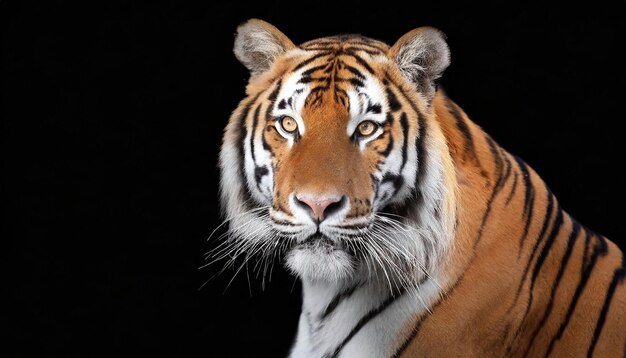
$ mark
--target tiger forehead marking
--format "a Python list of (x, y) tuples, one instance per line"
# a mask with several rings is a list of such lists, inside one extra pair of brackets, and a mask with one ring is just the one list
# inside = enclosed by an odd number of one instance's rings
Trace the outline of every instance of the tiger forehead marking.
[(372, 67), (364, 58), (370, 61), (384, 62), (387, 58), (374, 46), (371, 51), (354, 45), (365, 46), (371, 45), (361, 45), (368, 39), (358, 36), (342, 36), (325, 38), (302, 45), (298, 55), (298, 61), (288, 73), (289, 78), (281, 90), (275, 105), (275, 115), (298, 112), (305, 106), (309, 108), (337, 105), (344, 106), (353, 117), (369, 113), (380, 114), (383, 100), (376, 74)]
[[(300, 46), (305, 53), (314, 53), (295, 66), (296, 69), (312, 64), (302, 73), (298, 83), (311, 83), (310, 95), (307, 99), (307, 104), (313, 106), (322, 105), (324, 93), (330, 91), (332, 94), (331, 99), (347, 108), (350, 106), (348, 91), (350, 85), (357, 90), (364, 87), (366, 79), (365, 74), (374, 75), (375, 71), (367, 60), (383, 61), (387, 58), (385, 54), (388, 49), (385, 44), (357, 35), (344, 35), (324, 38), (308, 42)], [(366, 61), (363, 56), (367, 57)]]

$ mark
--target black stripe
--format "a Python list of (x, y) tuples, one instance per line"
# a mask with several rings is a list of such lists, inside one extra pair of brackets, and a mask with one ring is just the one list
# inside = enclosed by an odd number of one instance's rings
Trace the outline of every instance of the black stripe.
[(319, 39), (308, 41), (300, 47), (304, 49), (308, 48), (312, 46), (331, 45), (335, 45), (335, 46), (339, 44), (337, 40), (332, 39), (328, 38), (321, 38), (323, 39)]
[(270, 106), (269, 104), (268, 109), (270, 109), (274, 103), (277, 97), (282, 85), (282, 80), (278, 80), (278, 81), (274, 89), (270, 94), (268, 97), (269, 102), (270, 100)]
[(615, 270), (612, 280), (607, 291), (600, 315), (597, 321), (593, 336), (588, 352), (587, 356), (592, 357), (594, 350), (603, 328), (606, 318), (606, 316), (611, 305), (613, 296), (618, 284), (621, 284), (624, 280), (626, 273), (626, 268), (623, 253), (621, 259), (621, 266)]
[[(274, 89), (268, 97), (269, 103), (266, 109), (265, 114), (265, 121), (270, 119), (271, 112), (282, 85), (282, 80), (278, 80), (278, 81)], [(254, 148), (254, 144), (253, 140), (256, 130), (257, 123), (258, 119), (258, 112), (255, 116), (255, 122), (253, 125), (253, 130), (251, 138), (252, 142), (251, 143), (251, 148)], [(265, 139), (265, 137), (262, 133), (261, 137), (262, 143), (262, 147), (266, 150), (273, 154), (271, 148)], [(285, 104), (284, 98), (281, 102), (284, 106)], [(254, 151), (252, 151), (253, 155), (253, 162), (254, 160)], [(260, 107), (257, 108), (257, 112)], [(259, 184), (257, 180), (257, 185)], [(280, 102), (279, 106), (280, 109)]]
[(326, 319), (336, 308), (341, 302), (351, 296), (358, 288), (362, 287), (363, 283), (359, 283), (349, 287), (338, 294), (333, 298), (319, 318), (322, 320)]
[(519, 335), (522, 326), (526, 319), (534, 301), (534, 287), (536, 283), (536, 280), (543, 264), (551, 249), (554, 242), (560, 231), (563, 221), (563, 212), (557, 203), (556, 211), (557, 213), (552, 228), (551, 232), (547, 239), (545, 244), (534, 266), (529, 289), (529, 297), (527, 301), (525, 311), (522, 317), (522, 324), (518, 328), (516, 332), (515, 337)]
[(475, 160), (479, 167), (481, 167), (479, 160), (476, 154), (476, 150), (471, 131), (464, 118), (458, 106), (447, 97), (445, 97), (448, 110), (455, 120), (457, 127), (463, 136), (465, 144), (464, 147), (464, 155), (469, 153), (474, 160)]
[[(263, 149), (267, 151), (268, 151), (273, 157), (274, 153), (271, 146), (270, 146), (265, 137), (265, 134), (263, 134), (262, 136), (261, 134), (262, 145)], [(276, 130), (276, 128), (272, 126), (266, 129), (267, 132), (274, 130)]]
[(349, 97), (346, 91), (342, 89), (335, 83), (334, 86), (334, 101), (337, 103), (341, 102), (341, 104), (349, 110), (349, 103), (345, 100)]
[(323, 52), (321, 52), (314, 55), (296, 65), (291, 72), (294, 72), (309, 64), (319, 58), (328, 55), (332, 53), (333, 52), (327, 51)]
[(517, 186), (518, 178), (518, 174), (516, 170), (514, 173), (514, 180), (512, 185), (511, 190), (506, 200), (505, 205), (508, 205), (510, 202), (516, 190)]
[(363, 58), (352, 52), (347, 52), (347, 56), (348, 55), (352, 57), (371, 74), (375, 74), (375, 72), (373, 69)]
[(561, 229), (563, 222), (563, 212), (559, 204), (557, 204), (557, 215), (553, 224), (551, 233), (548, 237), (544, 246), (536, 262), (531, 279), (531, 292), (533, 288), (540, 271), (546, 259), (549, 254), (556, 239)]
[(331, 45), (338, 45), (338, 41), (333, 39), (327, 38), (320, 38), (322, 39), (317, 39), (308, 41), (300, 46), (302, 48), (308, 48), (312, 46)]
[(420, 188), (425, 176), (426, 176), (427, 169), (424, 164), (428, 154), (425, 150), (425, 139), (427, 128), (427, 124), (425, 120), (419, 121), (421, 118), (421, 113), (418, 113), (418, 121), (420, 125), (415, 142), (415, 146), (417, 154), (417, 166), (415, 180), (411, 195), (406, 200), (403, 204), (398, 206), (394, 205), (382, 210), (388, 210), (390, 213), (404, 217), (408, 216), (411, 209), (419, 206), (419, 201), (423, 199), (423, 198)]
[(418, 133), (418, 137), (416, 139), (417, 163), (417, 172), (414, 186), (415, 190), (419, 190), (422, 182), (426, 174), (426, 168), (425, 164), (427, 153), (425, 149), (425, 140), (427, 128), (427, 124), (425, 120), (423, 120), (421, 114), (417, 117), (420, 125)]
[[(258, 104), (254, 112), (253, 121), (250, 136), (250, 146), (251, 158), (255, 168), (255, 178), (257, 186), (260, 190), (260, 179), (259, 174), (262, 173), (264, 168), (266, 176), (268, 170), (265, 166), (261, 168), (256, 165), (255, 148), (255, 137), (260, 115), (260, 111), (262, 104)], [(246, 118), (253, 104), (265, 91), (262, 91), (256, 95), (252, 101), (245, 107), (244, 113), (241, 118), (241, 127), (243, 130), (243, 135), (241, 139), (242, 143), (242, 147), (240, 153), (240, 157), (242, 161), (240, 168), (241, 172), (240, 178), (243, 178), (245, 184), (247, 178), (245, 168), (245, 153), (243, 149), (245, 138), (247, 135)], [(266, 112), (266, 120), (269, 115), (271, 109), (281, 87), (281, 81), (279, 80), (268, 98), (270, 100)], [(244, 185), (246, 189), (244, 195), (246, 202), (251, 198), (247, 185)], [(263, 148), (268, 144), (263, 141)]]
[(545, 357), (550, 356), (555, 344), (562, 336), (569, 323), (581, 295), (584, 290), (594, 268), (597, 260), (599, 256), (603, 256), (607, 254), (607, 248), (606, 241), (601, 237), (599, 237), (593, 249), (593, 253), (589, 257), (589, 246), (592, 235), (586, 228), (584, 228), (585, 236), (585, 243), (583, 251), (583, 256), (581, 262), (581, 270), (580, 279), (569, 305), (564, 319), (561, 323), (557, 332), (550, 342)]
[[(592, 234), (589, 229), (585, 228), (584, 227), (585, 233), (585, 250), (583, 253), (581, 272), (582, 275), (582, 273), (589, 263), (591, 261), (590, 254), (589, 249), (588, 251), (590, 240), (591, 242)], [(594, 245), (594, 254), (596, 249)]]
[[(346, 81), (350, 82), (354, 87), (364, 87), (364, 82), (357, 78), (351, 78)], [(336, 80), (336, 82), (342, 82), (337, 80)], [(379, 113), (381, 112), (376, 112)]]
[(376, 49), (373, 49), (375, 50), (365, 48), (364, 45), (360, 45), (362, 46), (350, 46), (345, 48), (345, 51), (350, 52), (361, 51), (366, 53), (372, 56), (380, 55), (384, 54), (382, 52)]
[(394, 123), (394, 117), (392, 113), (390, 112), (388, 112), (386, 116), (386, 119), (384, 124), (390, 126)]
[(495, 167), (497, 180), (492, 190), (492, 192), (486, 204), (486, 207), (481, 224), (479, 228), (477, 239), (475, 241), (473, 247), (476, 248), (480, 242), (484, 231), (484, 227), (491, 212), (493, 202), (498, 194), (502, 188), (507, 176), (503, 176), (503, 170), (502, 166), (503, 162), (502, 158), (494, 141), (487, 135), (484, 136), (489, 145), (489, 147), (495, 162)]
[(315, 81), (320, 82), (329, 82), (329, 78), (327, 77), (321, 77), (313, 78), (309, 76), (303, 76), (298, 82), (298, 83), (305, 84)]
[(330, 89), (329, 84), (328, 84), (321, 86), (317, 86), (310, 89), (309, 96), (309, 98), (312, 94), (321, 95), (321, 93), (317, 93)]
[(389, 106), (391, 111), (395, 112), (401, 109), (402, 107), (395, 94), (388, 86), (386, 90), (387, 97)]
[(402, 130), (403, 135), (402, 158), (402, 162), (401, 167), (399, 172), (400, 174), (401, 175), (404, 168), (406, 164), (408, 155), (408, 134), (409, 136), (408, 130), (409, 132), (408, 125), (408, 120), (407, 116), (405, 112), (404, 111), (401, 115), (400, 119), (400, 123)]
[[(542, 242), (548, 227), (552, 214), (552, 210), (554, 206), (555, 202), (554, 196), (549, 189), (546, 188), (547, 195), (547, 199), (546, 216), (544, 219), (540, 233), (537, 240), (534, 244), (531, 253), (529, 257), (529, 263), (533, 260), (536, 253), (539, 247)], [(560, 206), (557, 202), (556, 205), (556, 209), (557, 215), (553, 224), (553, 229), (556, 224), (558, 216), (560, 216), (562, 220), (562, 214)], [(528, 272), (528, 266), (526, 267), (525, 274)]]
[(395, 302), (397, 300), (403, 296), (406, 292), (404, 288), (395, 294), (393, 294), (389, 297), (381, 304), (377, 307), (369, 312), (359, 320), (349, 333), (336, 348), (332, 353), (324, 356), (326, 358), (336, 358), (344, 347), (365, 325)]
[[(296, 227), (301, 227), (305, 225), (299, 224), (295, 224), (287, 221), (275, 219), (272, 219), (275, 224), (277, 224), (285, 226)], [(287, 212), (289, 212), (281, 208), (281, 207), (279, 203), (278, 208), (282, 211)]]
[(353, 48), (358, 49), (363, 48), (367, 48), (368, 51), (373, 51), (379, 53), (385, 53), (389, 50), (387, 50), (379, 46), (377, 46), (370, 42), (362, 41), (350, 41), (348, 49), (352, 49)]
[(554, 205), (554, 198), (551, 192), (547, 189), (547, 202), (546, 211), (544, 217), (544, 221), (542, 225), (540, 233), (529, 257), (526, 265), (521, 279), (517, 289), (515, 299), (512, 306), (508, 309), (508, 314), (518, 301), (520, 297), (522, 288), (527, 279), (527, 275), (530, 269), (530, 266), (534, 258), (537, 249), (540, 243), (548, 228), (550, 221), (552, 217), (552, 213)]
[(417, 171), (413, 190), (411, 195), (401, 206), (392, 206), (387, 209), (394, 214), (406, 217), (410, 209), (417, 205), (409, 205), (419, 203), (411, 202), (411, 198), (417, 201), (422, 200), (422, 194), (420, 190), (420, 185), (426, 173), (426, 168), (423, 164), (426, 160), (427, 153), (425, 150), (424, 140), (427, 132), (427, 124), (421, 112), (415, 103), (411, 102), (406, 94), (389, 76), (386, 72), (383, 82), (395, 86), (396, 88), (413, 110), (416, 115), (416, 121), (419, 125), (418, 136), (417, 135), (415, 145), (417, 153)]
[[(344, 64), (344, 62), (334, 57), (335, 58), (328, 59), (323, 71), (323, 73), (329, 74), (333, 72), (336, 68), (336, 67)], [(332, 75), (335, 77), (336, 73)]]
[[(416, 201), (412, 206), (406, 203), (402, 212), (404, 217), (408, 216), (409, 209), (417, 207), (423, 199), (423, 195), (421, 191), (421, 184), (424, 180), (427, 174), (427, 168), (425, 164), (428, 154), (425, 147), (425, 140), (427, 129), (427, 122), (421, 119), (417, 137), (415, 142), (417, 161), (417, 171), (414, 184), (412, 197), (414, 197)], [(419, 119), (423, 118), (420, 113), (418, 117)]]
[[(387, 157), (393, 148), (393, 136), (390, 131), (386, 130), (387, 134), (389, 137), (389, 143), (387, 143), (387, 146), (381, 152), (377, 152), (384, 158), (388, 158)], [(355, 143), (357, 143), (357, 138), (358, 137), (354, 136)]]
[(371, 181), (372, 185), (372, 189), (375, 194), (375, 196), (374, 200), (375, 200), (378, 194), (379, 183), (379, 179), (375, 177), (372, 173), (369, 174)]
[[(558, 233), (563, 222), (563, 212), (557, 202), (556, 215), (552, 227), (551, 233), (541, 252), (540, 256), (534, 266), (529, 289), (529, 297), (526, 303), (525, 311), (522, 317), (520, 325), (517, 328), (512, 340), (507, 347), (506, 353), (507, 357), (511, 351), (513, 342), (515, 342), (520, 333), (534, 300), (534, 295), (533, 291), (537, 275), (549, 250), (551, 245)], [(532, 260), (536, 251), (543, 239), (545, 233), (544, 228), (547, 228), (547, 222), (549, 222), (551, 215), (546, 214), (544, 225), (531, 254), (529, 258), (516, 293), (515, 299), (513, 303), (508, 309), (507, 314), (509, 313), (518, 301), (521, 293), (521, 289), (526, 281)], [(553, 196), (547, 187), (548, 197), (548, 207), (551, 209), (553, 205)]]
[(301, 76), (304, 77), (309, 77), (312, 73), (325, 68), (329, 65), (327, 64), (323, 64), (321, 65), (315, 66), (308, 69), (302, 72)]
[(381, 181), (381, 186), (386, 183), (392, 183), (394, 190), (392, 194), (388, 196), (389, 198), (396, 194), (399, 189), (401, 188), (404, 183), (404, 179), (402, 175), (398, 175), (390, 173), (385, 173)]
[(357, 45), (360, 45), (370, 47), (384, 53), (388, 53), (388, 49), (384, 49), (386, 48), (380, 46), (374, 41), (365, 37), (361, 37), (360, 40), (350, 42)]
[(352, 73), (359, 78), (364, 80), (365, 78), (361, 71), (360, 71), (356, 68), (352, 66), (347, 64), (342, 61), (342, 62), (344, 66), (348, 71)]
[(499, 146), (499, 150), (504, 161), (506, 168), (503, 179), (502, 178), (501, 186), (503, 187), (509, 178), (512, 171), (512, 166), (509, 157), (508, 153), (504, 152), (502, 148), (500, 147)]
[(253, 118), (252, 129), (250, 135), (250, 146), (251, 156), (253, 163), (256, 167), (255, 151), (255, 147), (254, 143), (256, 130), (258, 124), (261, 105), (260, 103), (256, 108), (254, 112)]
[(418, 121), (423, 118), (421, 112), (415, 103), (412, 102), (402, 88), (391, 79), (387, 73), (385, 73), (384, 83), (386, 81), (392, 84), (400, 93), (403, 97), (406, 102), (410, 105), (414, 112), (417, 116)]
[(261, 93), (258, 93), (253, 99), (246, 104), (238, 120), (239, 124), (239, 136), (234, 140), (240, 145), (237, 145), (238, 158), (240, 161), (238, 171), (238, 176), (242, 181), (240, 189), (240, 195), (242, 200), (242, 204), (246, 210), (250, 210), (251, 200), (251, 195), (248, 188), (247, 183), (245, 167), (245, 154), (244, 150), (245, 146), (245, 140), (247, 133), (246, 120), (252, 106), (257, 100)]
[(282, 109), (281, 110), (286, 108), (287, 103), (285, 99), (281, 99), (281, 100), (278, 104), (278, 109)]
[[(457, 279), (448, 291), (443, 294), (439, 295), (438, 301), (430, 307), (429, 311), (424, 313), (417, 321), (408, 337), (404, 341), (396, 350), (391, 356), (390, 358), (399, 358), (404, 352), (408, 347), (412, 341), (416, 338), (419, 332), (424, 321), (428, 318), (433, 316), (435, 311), (439, 306), (446, 298), (450, 297), (463, 280), (466, 273), (466, 271), (463, 272)], [(470, 267), (475, 257), (475, 254), (470, 261), (469, 267)]]
[(520, 157), (514, 156), (515, 159), (521, 171), (525, 190), (523, 216), (526, 220), (519, 248), (518, 257), (521, 253), (524, 243), (527, 237), (530, 224), (532, 220), (534, 203), (535, 190), (531, 180), (527, 165), (523, 161)]
[(380, 104), (369, 104), (366, 110), (366, 112), (371, 112), (376, 114), (380, 114), (382, 110), (382, 108)]
[(257, 187), (261, 192), (261, 188), (260, 186), (262, 177), (268, 174), (269, 172), (268, 168), (265, 166), (256, 166), (254, 171), (255, 179), (257, 186)]
[(532, 335), (526, 351), (523, 356), (527, 356), (528, 352), (533, 346), (533, 344), (539, 332), (544, 326), (553, 308), (556, 291), (560, 284), (565, 269), (569, 261), (576, 240), (580, 231), (580, 224), (575, 221), (573, 221), (572, 231), (568, 239), (567, 246), (562, 258), (561, 257), (559, 268), (557, 274), (551, 287), (550, 296), (547, 306), (541, 319), (534, 331)]
[(405, 340), (400, 347), (398, 347), (396, 351), (392, 354), (390, 358), (399, 358), (404, 352), (408, 347), (412, 341), (416, 338), (417, 334), (418, 334), (422, 324), (428, 316), (427, 314), (423, 314), (417, 321), (408, 337)]
[(307, 46), (306, 48), (302, 48), (306, 51), (330, 51), (334, 49), (334, 47), (332, 46)]

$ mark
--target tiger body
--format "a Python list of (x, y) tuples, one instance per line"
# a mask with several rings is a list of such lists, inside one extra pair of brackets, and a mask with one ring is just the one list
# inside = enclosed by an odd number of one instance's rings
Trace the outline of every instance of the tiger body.
[(253, 72), (246, 95), (227, 126), (221, 156), (222, 182), (221, 193), (232, 236), (232, 253), (269, 258), (284, 254), (287, 267), (302, 279), (303, 307), (291, 357), (521, 357), (624, 356), (626, 345), (626, 298), (624, 258), (617, 245), (579, 224), (564, 211), (540, 177), (520, 159), (508, 153), (468, 118), (464, 111), (433, 84), (449, 63), (447, 48), (438, 30), (421, 28), (408, 33), (393, 46), (356, 35), (329, 37), (294, 46), (280, 31), (257, 19), (240, 26), (235, 45), (236, 56)]

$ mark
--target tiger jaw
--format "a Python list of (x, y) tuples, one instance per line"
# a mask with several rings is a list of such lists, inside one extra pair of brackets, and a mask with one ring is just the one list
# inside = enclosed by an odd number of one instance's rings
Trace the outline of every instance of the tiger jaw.
[(302, 278), (315, 281), (341, 281), (353, 276), (355, 267), (357, 262), (354, 254), (349, 251), (345, 242), (338, 240), (334, 240), (322, 234), (315, 234), (300, 242), (296, 242), (287, 253), (285, 260), (287, 268), (291, 270), (294, 274)]
[(337, 219), (325, 221), (320, 223), (294, 224), (287, 220), (287, 216), (283, 212), (273, 211), (271, 215), (273, 227), (284, 240), (290, 241), (285, 258), (285, 264), (294, 274), (302, 278), (317, 281), (331, 281), (335, 282), (347, 279), (354, 275), (354, 270), (358, 265), (359, 261), (354, 244), (354, 240), (358, 240), (372, 227), (373, 215), (351, 219), (350, 225)]

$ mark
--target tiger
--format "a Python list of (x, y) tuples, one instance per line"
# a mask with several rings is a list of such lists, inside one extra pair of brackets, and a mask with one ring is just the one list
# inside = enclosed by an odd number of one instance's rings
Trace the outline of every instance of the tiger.
[(444, 33), (432, 27), (419, 27), (405, 34), (393, 46), (361, 35), (337, 35), (309, 41), (297, 46), (273, 25), (258, 19), (250, 19), (236, 28), (234, 54), (250, 73), (245, 95), (226, 124), (219, 156), (221, 204), (228, 232), (214, 256), (228, 259), (225, 268), (241, 257), (246, 265), (254, 258), (257, 270), (265, 273), (276, 258), (302, 283), (302, 308), (289, 357), (576, 357), (581, 356), (624, 357), (626, 345), (626, 296), (624, 255), (612, 241), (580, 224), (565, 211), (538, 174), (521, 159), (505, 150), (466, 115), (437, 83), (450, 63), (450, 52)]

